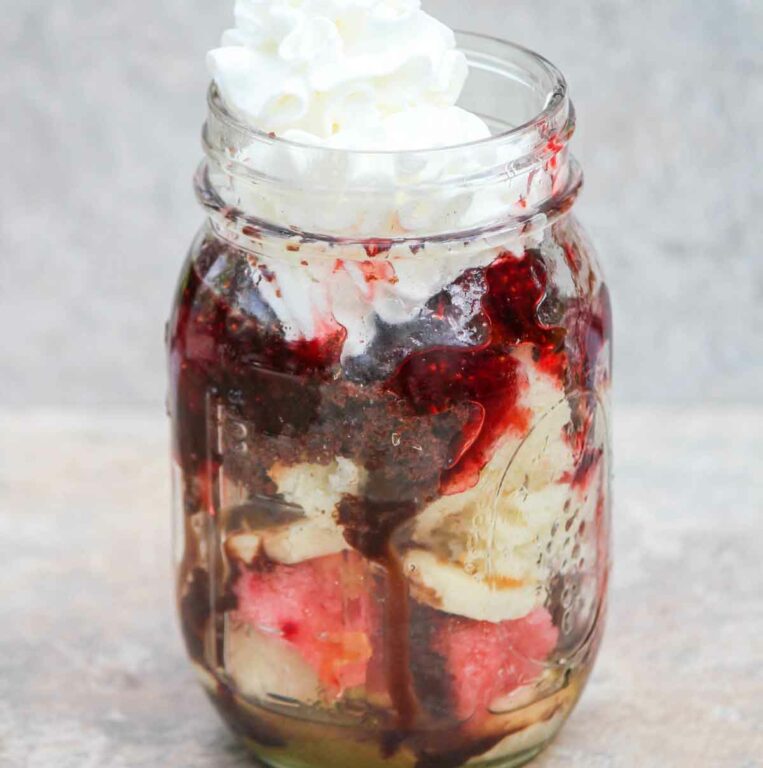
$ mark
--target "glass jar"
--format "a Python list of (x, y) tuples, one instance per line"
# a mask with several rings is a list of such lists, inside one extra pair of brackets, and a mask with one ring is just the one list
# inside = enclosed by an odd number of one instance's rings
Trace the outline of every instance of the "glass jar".
[(208, 218), (185, 264), (169, 330), (176, 506), (177, 591), (182, 627), (192, 661), (221, 715), (266, 764), (291, 768), (400, 766), (519, 765), (538, 753), (557, 732), (579, 697), (594, 660), (602, 631), (609, 561), (609, 448), (607, 418), (611, 328), (608, 296), (593, 254), (570, 209), (582, 183), (579, 168), (567, 151), (575, 119), (563, 76), (544, 59), (514, 45), (474, 35), (459, 36), (472, 71), (462, 105), (488, 118), (495, 137), (472, 145), (418, 152), (352, 152), (295, 144), (259, 133), (235, 120), (212, 87), (204, 136), (206, 156), (195, 182)]

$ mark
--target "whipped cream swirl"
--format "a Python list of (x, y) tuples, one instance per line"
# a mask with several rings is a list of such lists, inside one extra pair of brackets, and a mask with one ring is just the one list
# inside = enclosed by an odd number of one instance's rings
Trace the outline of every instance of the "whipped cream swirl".
[[(556, 166), (508, 170), (513, 148), (492, 147), (489, 127), (482, 118), (456, 105), (466, 84), (469, 67), (452, 30), (423, 11), (420, 0), (236, 0), (236, 27), (223, 34), (222, 46), (208, 53), (208, 65), (226, 110), (251, 127), (287, 140), (275, 142), (256, 137), (241, 145), (228, 141), (224, 125), (212, 120), (210, 173), (214, 190), (227, 207), (245, 212), (250, 218), (296, 232), (292, 241), (264, 237), (256, 243), (257, 262), (251, 275), (262, 298), (277, 317), (288, 340), (323, 338), (344, 329), (343, 361), (367, 353), (377, 336), (379, 323), (398, 325), (424, 317), (429, 300), (450, 285), (467, 269), (487, 266), (504, 250), (521, 254), (527, 244), (541, 242), (545, 217), (540, 213), (518, 233), (450, 239), (439, 243), (436, 237), (469, 232), (533, 213), (554, 189)], [(374, 257), (343, 239), (411, 239), (391, 248), (378, 247)], [(471, 298), (465, 295), (452, 297), (467, 306)], [(300, 238), (299, 232), (322, 236)]]
[(237, 0), (235, 8), (236, 27), (224, 33), (221, 47), (208, 53), (208, 67), (226, 104), (246, 122), (264, 132), (302, 143), (357, 150), (412, 150), (455, 145), (486, 138), (491, 134), (483, 119), (456, 106), (469, 72), (465, 56), (457, 50), (454, 32), (422, 10), (420, 0)]

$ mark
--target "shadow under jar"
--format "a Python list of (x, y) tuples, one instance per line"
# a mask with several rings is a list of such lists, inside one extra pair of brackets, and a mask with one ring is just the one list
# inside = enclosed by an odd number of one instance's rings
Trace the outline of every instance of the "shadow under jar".
[(459, 36), (473, 71), (461, 105), (489, 119), (495, 137), (473, 145), (417, 152), (348, 152), (294, 144), (256, 132), (233, 118), (212, 88), (197, 193), (209, 216), (185, 264), (169, 329), (176, 505), (177, 601), (188, 650), (203, 683), (225, 720), (267, 764), (292, 768), (401, 766), (519, 765), (536, 755), (559, 730), (578, 698), (594, 660), (602, 630), (609, 562), (609, 447), (607, 417), (611, 328), (608, 296), (590, 248), (571, 212), (582, 175), (567, 149), (575, 118), (562, 75), (544, 59), (510, 44), (473, 35)]

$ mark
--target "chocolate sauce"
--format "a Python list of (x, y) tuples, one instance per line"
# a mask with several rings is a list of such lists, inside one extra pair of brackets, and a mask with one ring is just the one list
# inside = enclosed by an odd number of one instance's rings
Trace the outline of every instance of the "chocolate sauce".
[(384, 662), (386, 686), (396, 712), (395, 729), (389, 732), (384, 745), (385, 755), (391, 756), (415, 725), (418, 715), (418, 708), (411, 675), (409, 627), (410, 623), (408, 582), (403, 571), (402, 563), (392, 543), (392, 536), (399, 527), (416, 514), (418, 508), (414, 501), (378, 503), (365, 498), (347, 497), (339, 505), (337, 520), (343, 526), (348, 543), (371, 560), (381, 565), (385, 572), (382, 657)]
[(410, 622), (408, 581), (405, 577), (401, 560), (390, 544), (388, 554), (380, 561), (385, 568), (387, 577), (386, 599), (384, 609), (384, 653), (386, 680), (391, 699), (396, 710), (398, 736), (403, 737), (411, 731), (417, 720), (419, 707), (414, 693), (411, 675), (409, 627)]
[(457, 725), (457, 720), (454, 716), (454, 703), (452, 694), (453, 682), (444, 657), (438, 651), (436, 645), (437, 635), (441, 628), (443, 614), (427, 605), (412, 600), (410, 607), (411, 672), (417, 698), (423, 711), (432, 722), (450, 722)]

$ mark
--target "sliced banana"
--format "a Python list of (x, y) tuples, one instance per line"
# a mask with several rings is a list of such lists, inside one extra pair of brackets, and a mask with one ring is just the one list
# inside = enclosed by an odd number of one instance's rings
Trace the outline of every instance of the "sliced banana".
[(512, 756), (524, 753), (535, 748), (539, 748), (551, 740), (563, 725), (568, 713), (560, 710), (546, 720), (529, 724), (520, 730), (511, 733), (503, 739), (492, 749), (467, 763), (467, 765), (483, 765)]
[(459, 494), (440, 498), (424, 510), (413, 526), (412, 539), (415, 546), (406, 557), (409, 577), (419, 598), (445, 611), (475, 619), (497, 622), (522, 617), (545, 602), (550, 574), (550, 553), (560, 521), (564, 519), (571, 493), (568, 477), (574, 466), (574, 455), (563, 431), (571, 420), (571, 412), (562, 388), (555, 379), (538, 370), (527, 350), (520, 350), (515, 354), (522, 363), (528, 383), (524, 395), (524, 405), (533, 413), (532, 426), (524, 437), (508, 435), (481, 474), (478, 485)]
[(269, 636), (246, 625), (231, 621), (226, 632), (225, 647), (225, 669), (242, 696), (266, 701), (270, 694), (308, 704), (318, 701), (321, 695), (321, 686), (316, 673), (297, 651), (279, 638)]
[[(529, 700), (526, 705), (519, 706), (519, 699), (514, 702), (516, 708), (501, 714), (494, 714), (490, 722), (490, 729), (507, 735), (489, 751), (469, 761), (467, 765), (491, 763), (541, 747), (553, 738), (561, 727), (580, 695), (581, 677), (576, 675), (573, 681), (553, 694), (537, 701), (537, 689), (533, 697), (533, 689), (529, 688), (527, 692)], [(521, 697), (521, 692), (517, 690), (516, 695)]]
[(431, 552), (419, 549), (407, 552), (404, 562), (414, 598), (431, 605), (447, 613), (463, 616), (476, 620), (496, 622), (520, 618), (530, 613), (539, 603), (535, 584), (501, 580), (494, 581), (481, 578), (477, 575), (468, 573), (463, 567), (440, 559)]

